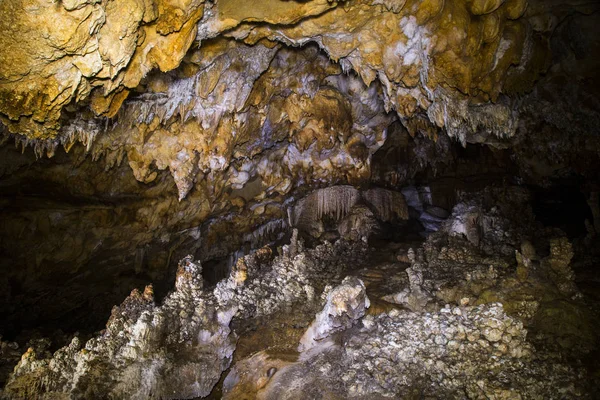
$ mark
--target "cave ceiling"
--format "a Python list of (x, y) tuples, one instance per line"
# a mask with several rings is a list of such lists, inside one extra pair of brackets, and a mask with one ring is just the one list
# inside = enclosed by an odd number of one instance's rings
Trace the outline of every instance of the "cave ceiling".
[[(178, 200), (193, 198), (194, 205), (181, 205), (199, 221), (243, 209), (266, 220), (285, 216), (284, 205), (299, 188), (343, 183), (359, 185), (377, 178), (384, 184), (410, 178), (418, 168), (448, 159), (450, 142), (484, 144), (500, 149), (511, 148), (524, 174), (536, 177), (555, 174), (565, 165), (588, 172), (588, 155), (598, 156), (599, 103), (597, 96), (598, 38), (582, 32), (595, 29), (599, 5), (572, 1), (470, 0), (239, 1), (161, 0), (18, 0), (0, 2), (0, 47), (0, 129), (2, 141), (33, 149), (37, 158), (53, 157), (58, 151), (81, 147), (72, 158), (102, 163), (99, 168), (83, 166), (83, 170), (109, 170), (126, 165), (139, 182), (164, 186), (164, 170), (172, 176)], [(419, 142), (421, 137), (434, 143), (419, 145), (405, 158), (403, 170), (373, 172), (373, 156), (393, 134), (402, 143), (398, 132)], [(6, 155), (1, 172), (8, 175), (21, 164)], [(104, 191), (110, 185), (100, 180), (90, 192)], [(92, 181), (102, 172), (90, 172), (86, 179)]]
[[(309, 159), (314, 165), (312, 180), (326, 174), (344, 174), (347, 181), (364, 176), (370, 155), (384, 142), (387, 127), (397, 118), (412, 135), (423, 133), (435, 138), (439, 131), (464, 142), (498, 142), (515, 137), (519, 118), (518, 98), (531, 89), (550, 64), (549, 38), (565, 15), (575, 12), (592, 14), (598, 6), (571, 4), (565, 12), (565, 2), (541, 2), (521, 0), (427, 1), (378, 0), (348, 1), (179, 1), (18, 0), (2, 2), (0, 32), (0, 117), (6, 132), (41, 155), (52, 155), (60, 144), (68, 149), (76, 142), (83, 142), (94, 158), (105, 156), (109, 164), (120, 163), (125, 155), (137, 179), (146, 183), (156, 178), (156, 169), (169, 169), (175, 180), (181, 199), (205, 175), (229, 169), (228, 183), (237, 188), (261, 171), (259, 161), (250, 166), (244, 160), (276, 162), (290, 177), (300, 174)], [(272, 180), (279, 181), (277, 189), (285, 194), (292, 186), (275, 171)]]

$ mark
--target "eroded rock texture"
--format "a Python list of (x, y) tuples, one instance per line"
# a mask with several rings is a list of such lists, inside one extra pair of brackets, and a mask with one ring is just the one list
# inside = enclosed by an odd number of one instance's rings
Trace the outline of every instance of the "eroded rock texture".
[[(540, 72), (545, 72), (549, 53), (547, 37), (556, 18), (542, 6), (529, 5), (523, 0), (489, 2), (431, 1), (398, 1), (301, 2), (274, 1), (251, 7), (237, 1), (166, 3), (152, 2), (11, 3), (3, 5), (5, 14), (20, 15), (16, 23), (5, 22), (2, 102), (3, 121), (11, 132), (24, 136), (42, 153), (53, 153), (58, 143), (68, 146), (76, 139), (91, 145), (94, 136), (99, 139), (92, 152), (120, 162), (125, 152), (138, 180), (151, 181), (156, 173), (150, 165), (171, 170), (183, 198), (194, 184), (212, 172), (217, 174), (237, 159), (256, 156), (261, 150), (289, 137), (296, 148), (288, 150), (288, 168), (298, 168), (299, 159), (328, 157), (335, 170), (348, 153), (355, 163), (365, 162), (388, 124), (381, 109), (395, 113), (412, 135), (422, 132), (435, 137), (439, 128), (462, 141), (484, 141), (515, 136), (518, 110), (510, 94), (531, 88)], [(233, 185), (241, 185), (253, 172), (241, 162), (227, 175)], [(280, 46), (302, 47), (315, 42), (320, 52), (282, 50)], [(323, 154), (323, 149), (335, 149), (341, 162), (335, 165), (335, 154)], [(43, 23), (55, 19), (69, 21), (64, 26)], [(267, 157), (271, 165), (285, 155)], [(348, 78), (341, 71), (356, 73), (358, 77)], [(152, 72), (174, 70), (178, 72), (168, 75)], [(544, 25), (539, 13), (551, 21)], [(312, 142), (317, 148), (305, 152)], [(13, 51), (23, 41), (21, 51)], [(326, 108), (329, 115), (318, 115)]]

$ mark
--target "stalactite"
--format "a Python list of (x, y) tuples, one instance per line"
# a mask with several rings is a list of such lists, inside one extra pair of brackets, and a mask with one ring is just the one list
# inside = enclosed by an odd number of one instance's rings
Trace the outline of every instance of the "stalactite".
[(320, 219), (324, 216), (335, 217), (337, 221), (347, 214), (350, 210), (360, 199), (360, 193), (354, 188), (350, 186), (336, 186), (329, 188), (323, 189), (317, 192), (319, 208), (317, 217)]
[(396, 218), (403, 219), (407, 219), (408, 217), (406, 202), (402, 193), (379, 188), (374, 188), (363, 193), (363, 196), (366, 202), (372, 206), (377, 217), (384, 222), (388, 222)]
[(360, 203), (369, 208), (378, 220), (385, 222), (408, 219), (408, 208), (403, 193), (379, 188), (375, 188), (362, 192), (351, 186), (335, 186), (317, 190), (297, 202), (295, 206), (288, 209), (288, 219), (290, 226), (309, 231), (320, 228), (316, 227), (326, 216), (339, 221), (349, 215)]
[(100, 131), (99, 125), (94, 120), (88, 121), (80, 119), (76, 119), (64, 128), (64, 133), (61, 137), (61, 143), (65, 148), (67, 153), (74, 143), (78, 141), (82, 143), (86, 147), (86, 151), (90, 151), (92, 145), (96, 137)]
[(175, 80), (169, 85), (167, 93), (148, 93), (141, 95), (127, 103), (127, 114), (132, 116), (132, 122), (149, 124), (156, 115), (162, 124), (178, 114), (182, 124), (187, 119), (186, 110), (189, 104), (195, 104), (195, 97), (197, 80), (197, 76)]
[(357, 204), (361, 197), (359, 191), (351, 186), (334, 186), (315, 191), (297, 203), (292, 212), (293, 218), (292, 218), (294, 226), (309, 224), (322, 219), (325, 216), (332, 217), (338, 220), (346, 216), (352, 207)]
[(249, 243), (253, 249), (259, 247), (265, 243), (265, 239), (269, 238), (271, 234), (277, 232), (281, 232), (288, 228), (288, 223), (283, 219), (277, 219), (268, 222), (260, 226), (256, 229), (249, 233), (245, 235), (243, 241)]
[(23, 154), (27, 147), (32, 147), (37, 160), (45, 156), (49, 158), (53, 157), (59, 145), (62, 145), (66, 152), (69, 152), (72, 147), (75, 143), (80, 142), (86, 147), (86, 151), (90, 151), (93, 143), (95, 139), (100, 132), (100, 128), (96, 120), (91, 120), (75, 119), (64, 127), (60, 136), (55, 139), (30, 139), (25, 136), (11, 134), (6, 136), (14, 138), (16, 149), (20, 147)]

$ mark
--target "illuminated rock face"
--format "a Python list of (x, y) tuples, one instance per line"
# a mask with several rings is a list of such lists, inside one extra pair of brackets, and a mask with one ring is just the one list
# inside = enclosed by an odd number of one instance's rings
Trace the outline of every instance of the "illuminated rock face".
[[(52, 154), (59, 142), (70, 148), (72, 141), (81, 140), (99, 154), (118, 159), (126, 152), (137, 179), (147, 182), (156, 175), (148, 168), (153, 162), (159, 169), (170, 168), (183, 198), (199, 173), (224, 170), (236, 158), (252, 156), (286, 136), (293, 145), (287, 164), (298, 164), (309, 157), (336, 158), (322, 152), (335, 148), (339, 158), (347, 158), (346, 153), (364, 163), (372, 153), (389, 121), (375, 115), (389, 110), (407, 126), (412, 135), (422, 130), (433, 136), (439, 127), (464, 142), (479, 129), (505, 138), (514, 135), (517, 120), (511, 102), (499, 97), (504, 85), (514, 78), (532, 82), (544, 68), (545, 45), (523, 14), (527, 6), (524, 0), (498, 2), (426, 1), (268, 1), (256, 6), (233, 0), (204, 3), (200, 1), (55, 2), (41, 1), (3, 3), (2, 14), (16, 17), (3, 19), (0, 82), (0, 114), (9, 131), (33, 143), (40, 153)], [(302, 46), (315, 42), (322, 52), (283, 50), (281, 46)], [(241, 185), (250, 172), (237, 167), (231, 175), (234, 185)], [(314, 137), (318, 137), (315, 151), (305, 154)], [(152, 72), (177, 69), (177, 74), (166, 75)], [(348, 78), (342, 72), (355, 71), (360, 78)]]
[(3, 120), (13, 132), (22, 133), (31, 138), (47, 138), (55, 136), (62, 110), (70, 103), (91, 99), (90, 108), (98, 115), (114, 115), (127, 95), (129, 89), (135, 87), (149, 70), (156, 68), (166, 71), (176, 67), (195, 38), (197, 28), (196, 24), (203, 14), (202, 1), (183, 1), (179, 2), (134, 0), (121, 2), (95, 1), (42, 1), (19, 1), (2, 4), (2, 46), (2, 92), (1, 99)]
[[(59, 133), (61, 112), (72, 102), (77, 103), (89, 99), (89, 107), (96, 116), (114, 116), (128, 95), (152, 69), (168, 71), (177, 67), (196, 38), (202, 41), (207, 35), (197, 36), (198, 28), (216, 22), (221, 30), (231, 29), (243, 21), (290, 23), (323, 12), (337, 4), (322, 0), (304, 3), (272, 1), (263, 3), (257, 7), (234, 1), (221, 1), (217, 7), (211, 2), (206, 6), (202, 0), (178, 1), (133, 0), (121, 2), (101, 1), (63, 1), (41, 0), (37, 1), (19, 1), (2, 4), (2, 33), (1, 108), (4, 121), (14, 133), (25, 134), (29, 138), (54, 138)], [(207, 7), (206, 18), (198, 25)]]
[[(436, 139), (442, 131), (464, 144), (468, 142), (508, 146), (517, 132), (520, 108), (515, 99), (531, 89), (541, 73), (547, 72), (550, 57), (548, 38), (565, 12), (526, 0), (494, 1), (391, 1), (383, 0), (339, 1), (292, 1), (272, 0), (251, 5), (240, 1), (75, 1), (25, 0), (0, 4), (2, 15), (0, 42), (0, 120), (21, 144), (34, 146), (37, 155), (53, 155), (60, 144), (68, 149), (81, 140), (94, 159), (105, 157), (108, 169), (126, 158), (137, 180), (147, 183), (155, 180), (158, 170), (168, 169), (174, 178), (181, 200), (195, 187), (209, 198), (218, 198), (222, 190), (242, 190), (248, 182), (256, 182), (266, 196), (291, 193), (299, 183), (336, 182), (360, 183), (369, 179), (371, 155), (384, 143), (390, 124), (399, 120), (412, 136), (422, 134)], [(571, 6), (584, 13), (592, 6)]]

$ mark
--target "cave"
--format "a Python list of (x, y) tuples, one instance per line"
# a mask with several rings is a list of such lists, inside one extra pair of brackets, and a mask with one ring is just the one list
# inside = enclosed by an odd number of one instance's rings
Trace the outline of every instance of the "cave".
[(600, 3), (567, 0), (91, 0), (0, 0), (0, 223), (0, 399), (595, 399), (600, 391), (600, 167)]

